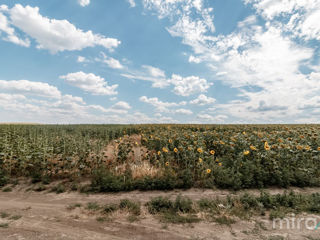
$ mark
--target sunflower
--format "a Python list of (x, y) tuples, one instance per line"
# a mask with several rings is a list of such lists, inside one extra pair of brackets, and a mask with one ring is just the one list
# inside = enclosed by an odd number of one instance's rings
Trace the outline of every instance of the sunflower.
[(168, 149), (164, 147), (162, 149), (163, 152), (167, 153), (168, 151)]
[(172, 139), (169, 139), (168, 142), (171, 143), (172, 143)]
[(214, 149), (213, 151), (212, 149), (210, 152), (211, 155), (214, 155), (215, 153)]
[(226, 144), (224, 142), (220, 140), (221, 141), (219, 141), (221, 145), (222, 145)]
[(299, 145), (298, 145), (295, 147), (299, 150), (303, 150), (303, 146)]
[(256, 151), (257, 149), (255, 146), (251, 145), (250, 148), (252, 151)]
[(202, 160), (204, 159), (200, 158), (198, 159), (199, 163), (202, 163), (204, 161)]
[(166, 162), (165, 165), (168, 166), (169, 166), (169, 162)]
[(201, 153), (203, 152), (202, 148), (198, 148), (197, 150), (200, 154)]
[(246, 132), (244, 131), (241, 133), (244, 135), (246, 135)]
[(312, 149), (311, 148), (310, 146), (306, 146), (305, 149), (306, 150), (308, 151)]
[(174, 152), (177, 153), (178, 151), (178, 149), (176, 148), (174, 148)]
[(318, 147), (317, 150), (320, 151), (320, 147)]
[(265, 150), (269, 151), (270, 149), (270, 147), (267, 141), (266, 143), (265, 141), (264, 146)]
[(207, 169), (206, 172), (208, 174), (212, 173), (211, 172), (211, 169)]
[(218, 164), (221, 168), (222, 164), (220, 161)]
[(251, 152), (247, 150), (242, 153), (245, 155), (247, 155)]
[(159, 155), (161, 155), (161, 152), (159, 151), (156, 153)]

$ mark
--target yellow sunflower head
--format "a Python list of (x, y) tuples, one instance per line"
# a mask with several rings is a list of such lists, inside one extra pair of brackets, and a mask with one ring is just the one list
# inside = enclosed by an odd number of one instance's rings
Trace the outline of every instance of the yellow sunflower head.
[(198, 148), (197, 150), (200, 154), (201, 153), (203, 152), (202, 148)]
[(169, 162), (166, 162), (165, 165), (168, 166), (169, 166)]
[(164, 147), (162, 149), (163, 152), (167, 153), (168, 151), (168, 149)]
[(255, 146), (251, 145), (250, 148), (252, 151), (256, 151), (257, 149)]
[(211, 172), (211, 169), (207, 169), (206, 172), (208, 174), (212, 173)]
[(177, 153), (178, 151), (178, 149), (176, 148), (174, 148), (174, 152)]
[(251, 152), (247, 150), (242, 153), (245, 155), (247, 155)]
[(215, 153), (214, 149), (213, 151), (212, 149), (210, 152), (211, 155), (214, 155)]

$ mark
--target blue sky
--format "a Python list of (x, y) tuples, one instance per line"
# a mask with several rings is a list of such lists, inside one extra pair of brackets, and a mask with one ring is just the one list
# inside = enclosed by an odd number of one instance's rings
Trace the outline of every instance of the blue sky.
[(316, 0), (119, 0), (74, 0), (26, 1), (2, 0), (0, 6), (0, 122), (75, 123), (318, 123), (320, 118), (320, 66), (319, 62), (320, 20), (320, 2)]

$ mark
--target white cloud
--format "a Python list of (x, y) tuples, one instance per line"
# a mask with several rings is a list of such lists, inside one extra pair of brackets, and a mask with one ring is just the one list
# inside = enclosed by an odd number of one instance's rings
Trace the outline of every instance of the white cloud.
[(90, 4), (90, 0), (78, 0), (78, 3), (83, 7), (88, 6)]
[(188, 109), (184, 109), (180, 108), (182, 109), (178, 109), (174, 111), (175, 113), (185, 115), (191, 115), (194, 113), (190, 110)]
[(157, 97), (149, 98), (145, 96), (143, 96), (138, 99), (142, 102), (147, 103), (155, 107), (157, 111), (162, 112), (169, 112), (169, 109), (167, 108), (182, 106), (186, 105), (186, 102), (184, 101), (178, 103), (170, 102), (164, 102), (160, 101)]
[(204, 92), (208, 91), (206, 90), (213, 84), (207, 82), (206, 79), (201, 78), (197, 76), (182, 77), (182, 76), (175, 74), (174, 73), (169, 81), (169, 82), (174, 85), (174, 87), (173, 92), (178, 95), (184, 96), (188, 96), (194, 94)]
[(205, 105), (212, 104), (216, 101), (216, 99), (209, 97), (205, 96), (207, 95), (201, 94), (198, 96), (199, 97), (195, 99), (191, 101), (190, 100), (190, 104), (200, 105), (201, 106)]
[(193, 56), (194, 55), (190, 55), (189, 60), (187, 60), (191, 63), (201, 63), (202, 62), (201, 58)]
[(146, 65), (142, 65), (142, 70), (136, 71), (128, 71), (128, 73), (124, 73), (120, 75), (122, 76), (129, 79), (133, 79), (147, 81), (152, 82), (152, 87), (157, 88), (164, 88), (170, 85), (167, 79), (164, 71), (158, 68), (152, 66)]
[[(90, 31), (85, 32), (82, 30), (77, 28), (67, 20), (60, 20), (52, 19), (42, 16), (39, 12), (39, 8), (28, 6), (25, 7), (17, 3), (12, 9), (8, 10), (11, 25), (19, 29), (38, 42), (37, 48), (42, 49), (46, 49), (53, 53), (66, 50), (70, 51), (75, 50), (81, 50), (84, 48), (98, 46), (102, 46), (107, 49), (112, 50), (120, 44), (120, 41), (114, 38), (107, 38), (102, 35), (94, 34)], [(20, 44), (28, 45), (28, 40), (24, 40), (23, 44), (20, 40)], [(12, 41), (18, 41), (13, 39)]]
[(46, 97), (55, 98), (59, 98), (61, 97), (61, 93), (56, 87), (52, 86), (47, 83), (39, 82), (34, 82), (26, 80), (14, 80), (8, 81), (4, 80), (0, 80), (0, 90), (5, 91), (11, 93), (18, 93), (31, 95), (35, 96)]
[(141, 66), (144, 68), (145, 68), (152, 77), (156, 77), (165, 78), (165, 74), (164, 71), (158, 68), (152, 66), (146, 65)]
[(7, 36), (2, 38), (3, 40), (14, 43), (21, 46), (28, 47), (30, 46), (30, 40), (26, 38), (27, 39), (21, 39), (17, 36), (16, 36), (14, 28), (10, 27), (9, 24), (7, 17), (0, 12), (0, 33), (2, 32), (6, 33)]
[(115, 85), (109, 86), (105, 79), (99, 76), (97, 76), (92, 73), (85, 73), (81, 71), (80, 72), (70, 73), (66, 75), (62, 76), (60, 76), (61, 79), (65, 79), (67, 83), (74, 86), (79, 88), (94, 95), (115, 95), (118, 93), (114, 90), (119, 86)]
[(85, 57), (81, 56), (78, 56), (77, 61), (77, 62), (82, 63), (88, 62), (88, 61)]
[(131, 9), (132, 8), (136, 6), (135, 0), (127, 0), (130, 5)]
[(201, 120), (202, 121), (204, 121), (210, 123), (224, 123), (228, 117), (225, 115), (218, 115), (214, 116), (207, 114), (201, 114), (201, 113), (197, 115), (197, 118)]
[(111, 107), (115, 109), (120, 109), (127, 110), (131, 109), (131, 105), (130, 107), (129, 103), (122, 101), (120, 101), (118, 102)]
[[(248, 4), (252, 4), (259, 14), (261, 14), (266, 20), (275, 21), (282, 20), (277, 24), (283, 25), (283, 28), (290, 32), (299, 37), (305, 38), (307, 40), (313, 39), (320, 40), (320, 27), (319, 23), (320, 19), (320, 2), (317, 0), (246, 0), (245, 2)], [(289, 21), (285, 20), (289, 18)]]
[[(221, 81), (225, 88), (237, 88), (238, 95), (234, 95), (234, 99), (226, 104), (219, 104), (215, 110), (218, 114), (246, 120), (248, 115), (254, 121), (258, 122), (288, 120), (313, 113), (301, 107), (301, 102), (313, 107), (318, 106), (319, 101), (314, 97), (320, 95), (319, 85), (315, 77), (320, 69), (316, 65), (317, 55), (316, 48), (308, 40), (320, 40), (320, 2), (316, 0), (246, 0), (245, 2), (252, 5), (257, 11), (258, 15), (251, 15), (238, 23), (238, 28), (229, 34), (213, 34), (214, 30), (208, 23), (212, 23), (213, 17), (212, 11), (208, 8), (209, 21), (205, 22), (204, 14), (200, 15), (190, 7), (185, 7), (192, 1), (170, 1), (162, 6), (163, 1), (150, 0), (144, 7), (158, 14), (159, 18), (168, 17), (172, 24), (166, 28), (173, 37), (180, 37), (183, 43), (191, 47), (192, 51), (189, 58), (189, 62), (201, 62), (207, 65), (209, 71)], [(266, 23), (257, 20), (259, 14), (265, 19)], [(203, 0), (201, 8), (205, 9)]]
[(101, 52), (102, 58), (96, 58), (95, 60), (99, 62), (101, 62), (105, 64), (109, 67), (115, 69), (122, 69), (125, 67), (116, 59), (108, 56), (103, 52)]

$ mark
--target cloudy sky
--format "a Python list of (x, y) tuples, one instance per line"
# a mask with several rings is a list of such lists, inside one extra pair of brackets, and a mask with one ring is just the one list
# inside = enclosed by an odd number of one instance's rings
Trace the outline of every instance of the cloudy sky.
[(49, 0), (45, 1), (29, 0), (2, 0), (0, 4), (0, 122), (75, 123), (260, 123), (320, 123), (320, 0)]

